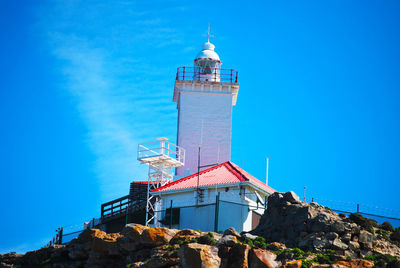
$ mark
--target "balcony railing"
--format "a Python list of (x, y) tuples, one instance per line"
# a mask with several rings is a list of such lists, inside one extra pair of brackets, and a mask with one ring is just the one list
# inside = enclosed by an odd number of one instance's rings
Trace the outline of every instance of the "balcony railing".
[(238, 71), (231, 69), (227, 69), (200, 67), (179, 67), (177, 69), (176, 80), (191, 81), (202, 81), (217, 82), (234, 83), (238, 83)]

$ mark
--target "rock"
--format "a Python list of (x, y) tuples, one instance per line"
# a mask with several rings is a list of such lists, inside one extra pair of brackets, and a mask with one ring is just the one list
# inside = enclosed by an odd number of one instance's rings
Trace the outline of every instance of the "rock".
[(227, 267), (247, 268), (248, 266), (248, 253), (250, 249), (250, 246), (246, 244), (236, 244), (230, 249), (227, 263)]
[(361, 230), (359, 235), (358, 242), (359, 242), (363, 249), (372, 249), (373, 247), (374, 242), (376, 241), (376, 237), (372, 234), (367, 231), (363, 230)]
[(318, 237), (313, 240), (313, 244), (314, 248), (320, 250), (326, 248), (328, 248), (330, 246), (331, 242), (327, 239), (323, 237), (324, 238), (320, 238)]
[(354, 251), (349, 250), (345, 250), (343, 256), (347, 258), (355, 259), (359, 257), (357, 253)]
[(351, 240), (351, 233), (344, 233), (346, 234), (342, 235), (340, 239), (344, 242), (347, 243)]
[(21, 261), (21, 257), (25, 256), (22, 254), (18, 254), (14, 252), (10, 252), (12, 253), (2, 254), (0, 254), (0, 267), (14, 267), (13, 264), (19, 265)]
[(235, 238), (239, 238), (242, 236), (234, 229), (236, 228), (231, 227), (227, 229), (226, 229), (223, 234), (223, 236), (230, 235), (237, 237)]
[(275, 242), (273, 242), (267, 245), (267, 249), (275, 251), (280, 251), (278, 250), (286, 249), (286, 245), (281, 243)]
[(163, 245), (152, 249), (151, 252), (150, 256), (151, 256), (150, 260), (145, 263), (145, 267), (148, 268), (154, 268), (165, 267), (178, 266), (180, 262), (180, 258), (178, 256), (177, 250), (179, 249), (179, 245), (173, 245), (175, 246), (171, 247), (167, 245)]
[[(298, 201), (298, 197), (292, 192), (287, 193), (274, 193), (269, 196), (267, 209), (261, 218), (260, 223), (250, 234), (264, 237), (267, 243), (277, 242), (284, 243), (290, 248), (300, 248), (304, 250), (318, 250), (333, 249), (338, 250), (342, 255), (346, 250), (351, 251), (350, 255), (358, 255), (360, 250), (373, 251), (379, 241), (379, 251), (386, 252), (392, 252), (386, 254), (393, 254), (397, 251), (397, 247), (393, 244), (389, 247), (386, 243), (383, 236), (375, 235), (361, 229), (361, 227), (344, 215), (339, 215), (333, 212), (328, 208), (319, 205), (315, 203), (306, 203)], [(360, 218), (363, 223), (374, 225), (374, 221), (366, 218)], [(350, 241), (355, 242), (349, 247)], [(359, 219), (357, 215), (352, 218)], [(400, 232), (394, 232), (392, 233), (400, 234)], [(357, 249), (357, 241), (359, 244)]]
[(230, 235), (226, 235), (224, 236), (217, 241), (217, 246), (221, 245), (232, 246), (233, 246), (238, 242), (236, 236)]
[(346, 228), (343, 222), (335, 222), (333, 223), (332, 223), (331, 227), (331, 231), (339, 234), (339, 235), (344, 233)]
[(189, 243), (179, 249), (178, 254), (181, 260), (181, 264), (183, 268), (217, 268), (220, 266), (221, 260), (218, 254), (218, 248), (213, 246), (205, 245), (194, 243)]
[(21, 266), (24, 267), (39, 267), (44, 262), (50, 259), (52, 254), (57, 250), (64, 248), (66, 246), (61, 246), (57, 245), (55, 246), (54, 246), (42, 248), (38, 250), (27, 252), (24, 256), (20, 257), (19, 261), (18, 261)]
[(365, 267), (371, 268), (375, 265), (374, 264), (372, 261), (359, 259), (351, 259), (353, 260), (343, 261), (338, 261), (334, 263), (334, 265), (338, 265), (340, 267), (358, 267), (360, 268)]
[(176, 234), (177, 230), (170, 229), (162, 227), (152, 227), (154, 228), (150, 228), (144, 229), (142, 235), (141, 234), (140, 244), (147, 246), (151, 246), (153, 247), (168, 243)]
[(126, 238), (133, 242), (137, 241), (138, 242), (144, 230), (150, 228), (139, 224), (132, 223), (126, 225), (121, 232), (121, 235)]
[(198, 232), (190, 229), (183, 229), (185, 230), (178, 231), (175, 235), (170, 241), (171, 244), (176, 244), (180, 241), (185, 242), (189, 242), (194, 239), (199, 237), (202, 235)]
[(373, 249), (376, 253), (385, 254), (383, 255), (388, 254), (394, 256), (400, 256), (400, 248), (392, 244), (385, 240), (378, 240), (374, 242), (374, 247)]
[(120, 237), (117, 241), (118, 244), (120, 248), (124, 251), (130, 252), (136, 250), (136, 249), (140, 243), (141, 236), (144, 230), (150, 228), (145, 226), (138, 224), (131, 223), (126, 225), (121, 232), (122, 237)]
[(310, 267), (311, 268), (320, 268), (331, 267), (331, 265), (329, 264), (322, 264), (312, 263)]
[(286, 262), (284, 266), (286, 268), (300, 268), (302, 265), (302, 260), (293, 260), (295, 261)]
[(338, 238), (339, 235), (337, 233), (333, 232), (328, 232), (325, 237), (327, 238), (325, 239), (332, 240), (336, 240), (334, 239)]
[(249, 233), (244, 233), (241, 235), (243, 239), (247, 239), (254, 240), (258, 237)]
[(300, 198), (292, 191), (290, 191), (283, 194), (283, 196), (284, 200), (291, 203), (298, 203), (300, 202)]
[(85, 248), (81, 245), (76, 245), (69, 248), (68, 255), (70, 259), (75, 260), (83, 260), (88, 258), (88, 251), (84, 249)]
[(355, 251), (359, 249), (360, 247), (359, 243), (358, 242), (350, 241), (349, 244), (349, 249), (353, 251)]
[(348, 245), (347, 245), (341, 241), (341, 240), (337, 238), (337, 239), (334, 240), (332, 244), (332, 248), (338, 250), (344, 250), (348, 249)]
[(278, 267), (278, 262), (274, 261), (276, 260), (276, 254), (273, 253), (269, 251), (261, 249), (257, 249), (253, 248), (254, 249), (251, 249), (248, 256), (248, 260), (249, 268), (274, 268)]

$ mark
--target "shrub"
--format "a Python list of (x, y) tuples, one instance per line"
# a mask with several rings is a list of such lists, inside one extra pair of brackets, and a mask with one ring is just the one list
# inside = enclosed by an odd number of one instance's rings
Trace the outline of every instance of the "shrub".
[(396, 257), (386, 254), (385, 255), (381, 254), (375, 254), (377, 255), (373, 255), (364, 257), (364, 259), (368, 260), (373, 261), (375, 265), (380, 266), (385, 266), (382, 264), (388, 263), (394, 261), (398, 260), (397, 259)]
[(257, 236), (257, 238), (253, 241), (254, 245), (254, 246), (262, 248), (262, 247), (266, 247), (267, 245), (266, 241), (264, 237)]
[(383, 222), (380, 226), (381, 229), (392, 232), (394, 231), (394, 229), (391, 223), (387, 222)]
[(349, 216), (350, 219), (355, 223), (359, 225), (364, 229), (367, 230), (371, 230), (372, 227), (378, 227), (378, 223), (375, 220), (363, 217), (361, 214), (355, 213), (351, 213)]
[(396, 228), (394, 232), (391, 233), (390, 238), (391, 240), (396, 242), (400, 242), (400, 232), (399, 228)]
[(213, 236), (212, 233), (208, 232), (208, 233), (202, 236), (197, 239), (198, 243), (203, 244), (212, 245), (216, 245), (216, 241)]
[(324, 264), (329, 264), (333, 263), (330, 258), (330, 257), (321, 253), (318, 253), (316, 257), (314, 259), (317, 263)]
[(306, 268), (310, 268), (313, 263), (316, 263), (312, 260), (308, 260), (304, 259), (303, 261), (302, 259), (302, 266), (300, 267), (304, 268), (302, 267)]
[(250, 247), (254, 247), (255, 246), (252, 240), (248, 238), (247, 237), (244, 241), (244, 243), (249, 245)]
[(335, 250), (329, 249), (327, 249), (323, 252), (326, 254), (336, 254)]

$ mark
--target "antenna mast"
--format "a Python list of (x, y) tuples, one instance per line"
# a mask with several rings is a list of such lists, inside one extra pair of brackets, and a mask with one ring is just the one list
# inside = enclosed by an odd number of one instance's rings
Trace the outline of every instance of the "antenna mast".
[(268, 179), (269, 165), (269, 158), (267, 155), (266, 160), (266, 185), (268, 185)]

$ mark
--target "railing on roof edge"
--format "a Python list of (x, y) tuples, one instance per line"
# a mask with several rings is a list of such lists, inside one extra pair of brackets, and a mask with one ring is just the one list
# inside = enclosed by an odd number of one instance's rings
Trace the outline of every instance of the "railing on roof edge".
[(177, 68), (176, 80), (181, 81), (202, 81), (217, 82), (238, 83), (238, 71), (231, 69), (210, 68), (206, 67), (188, 67), (184, 66)]

